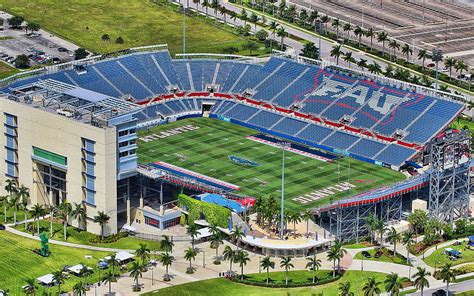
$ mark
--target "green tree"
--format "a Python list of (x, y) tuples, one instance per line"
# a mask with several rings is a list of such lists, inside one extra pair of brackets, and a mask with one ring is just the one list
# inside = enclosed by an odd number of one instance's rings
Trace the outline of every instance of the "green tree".
[(444, 265), (440, 271), (440, 279), (442, 279), (446, 284), (446, 295), (450, 295), (449, 290), (449, 284), (455, 280), (456, 278), (454, 270), (450, 267), (452, 267), (452, 263), (448, 263)]
[(428, 220), (428, 218), (427, 213), (421, 210), (417, 209), (410, 214), (409, 213), (408, 219), (407, 217), (408, 222), (412, 224), (416, 233), (416, 234), (420, 234), (424, 232), (424, 229)]
[(375, 296), (380, 294), (381, 292), (381, 288), (380, 290), (379, 286), (381, 283), (376, 280), (375, 276), (373, 276), (368, 278), (362, 289), (364, 293), (364, 296)]
[(194, 261), (197, 255), (197, 251), (192, 247), (188, 247), (190, 248), (186, 249), (184, 257), (186, 261), (189, 261), (189, 266), (187, 269), (186, 273), (190, 274), (194, 273), (194, 271), (192, 265), (192, 261)]
[(407, 231), (402, 234), (401, 241), (405, 246), (407, 250), (407, 254), (406, 259), (407, 259), (407, 263), (409, 263), (409, 258), (410, 252), (409, 250), (411, 245), (412, 245), (415, 243), (414, 238), (413, 240), (415, 234), (411, 231)]
[[(309, 210), (305, 210), (302, 215), (302, 219), (305, 221), (306, 225), (306, 237), (308, 237), (309, 231), (309, 222), (313, 217), (313, 215), (311, 211)], [(318, 57), (314, 59), (318, 59), (320, 57)], [(312, 58), (311, 56), (310, 58)], [(303, 50), (304, 52), (304, 49)]]
[(164, 252), (166, 253), (162, 253), (160, 258), (159, 261), (161, 262), (164, 267), (165, 265), (166, 272), (164, 276), (164, 280), (167, 281), (171, 280), (170, 279), (169, 274), (169, 266), (171, 266), (175, 259), (174, 257), (169, 254), (170, 253)]
[(87, 212), (84, 204), (82, 203), (74, 203), (74, 205), (71, 212), (71, 216), (73, 219), (77, 219), (79, 229), (84, 230), (88, 229), (87, 228), (87, 219), (86, 221), (87, 216)]
[(240, 18), (243, 22), (244, 20), (244, 26), (246, 26), (246, 23), (248, 19), (248, 15), (246, 10), (244, 9), (243, 8), (240, 14)]
[(409, 61), (409, 57), (413, 52), (413, 51), (409, 45), (410, 44), (405, 43), (402, 47), (401, 49), (402, 53), (406, 55), (406, 60), (408, 64)]
[(401, 237), (400, 235), (394, 227), (391, 227), (388, 232), (387, 235), (387, 240), (394, 246), (393, 249), (393, 255), (396, 256), (396, 246), (399, 241), (400, 243)]
[(112, 294), (112, 286), (111, 288), (112, 282), (116, 281), (115, 280), (115, 275), (110, 271), (105, 274), (105, 276), (101, 279), (102, 283), (107, 284), (108, 284), (109, 295)]
[(469, 66), (462, 60), (459, 61), (458, 60), (454, 66), (455, 70), (460, 73), (461, 76), (463, 71), (467, 71), (469, 70)]
[(118, 44), (124, 44), (124, 39), (120, 36), (116, 38), (115, 43)]
[(275, 39), (276, 30), (278, 29), (279, 25), (277, 22), (273, 21), (271, 21), (269, 25), (269, 29), (272, 31), (273, 35), (273, 39)]
[(288, 33), (286, 31), (284, 27), (279, 27), (277, 30), (277, 36), (281, 38), (281, 48), (282, 52), (284, 48), (284, 38), (287, 37)]
[(359, 26), (357, 26), (354, 30), (354, 35), (358, 37), (358, 45), (360, 48), (361, 44), (361, 39), (363, 35), (364, 37), (364, 30)]
[(30, 196), (29, 189), (23, 185), (20, 185), (17, 192), (24, 214), (24, 225), (26, 230), (27, 224), (27, 207), (29, 203), (30, 199)]
[(216, 251), (214, 263), (215, 264), (217, 265), (221, 263), (220, 261), (219, 252), (219, 248), (223, 243), (223, 238), (221, 233), (219, 232), (218, 232), (210, 236), (210, 244), (211, 248), (215, 249)]
[(369, 64), (368, 69), (370, 73), (376, 74), (380, 74), (382, 71), (381, 66), (377, 63), (374, 61), (373, 60), (372, 64)]
[(427, 57), (428, 59), (429, 55), (426, 49), (420, 49), (417, 56), (419, 60), (422, 60), (422, 66), (424, 70), (425, 67), (425, 61)]
[(188, 225), (186, 232), (187, 235), (191, 237), (192, 243), (192, 247), (194, 250), (195, 242), (195, 238), (199, 236), (200, 233), (198, 229), (196, 224), (190, 224), (192, 225)]
[(333, 262), (333, 278), (335, 277), (336, 265), (336, 261), (338, 260), (339, 256), (338, 250), (333, 247), (335, 246), (331, 247), (327, 253), (327, 258), (328, 260)]
[(86, 289), (85, 285), (81, 282), (77, 282), (75, 285), (74, 283), (73, 290), (72, 289), (74, 296), (81, 296), (86, 295)]
[(343, 26), (343, 31), (346, 32), (347, 32), (347, 37), (350, 42), (351, 37), (350, 39), (350, 33), (352, 30), (352, 25), (349, 23), (345, 23)]
[(336, 36), (339, 37), (339, 34), (340, 22), (339, 18), (336, 18), (332, 20), (331, 26), (335, 29), (336, 29)]
[(88, 52), (83, 48), (80, 48), (76, 49), (74, 53), (75, 57), (75, 60), (78, 60), (86, 58), (88, 56)]
[(53, 282), (55, 282), (58, 286), (58, 290), (59, 296), (61, 293), (61, 285), (64, 284), (65, 280), (65, 276), (62, 271), (63, 270), (59, 270), (52, 273), (52, 278)]
[(250, 259), (247, 252), (246, 252), (242, 250), (238, 250), (234, 258), (234, 262), (239, 264), (239, 265), (241, 269), (241, 279), (243, 279), (244, 270), (244, 266), (250, 261)]
[[(318, 58), (319, 60), (319, 50), (315, 45), (313, 42), (306, 42), (301, 52), (301, 54), (302, 56), (317, 60)], [(307, 227), (307, 231), (308, 229), (308, 225), (310, 217), (309, 218), (305, 216), (304, 219), (306, 221)], [(309, 213), (310, 215), (312, 214), (310, 213)], [(308, 230), (306, 233), (307, 234)]]
[(110, 37), (109, 34), (103, 34), (101, 37), (102, 41), (106, 42), (110, 41)]
[(29, 62), (29, 58), (26, 55), (22, 54), (20, 55), (18, 55), (13, 62), (16, 68), (24, 69), (29, 67), (30, 66)]
[(145, 266), (145, 259), (146, 261), (149, 257), (151, 251), (147, 246), (146, 244), (140, 242), (139, 247), (135, 252), (135, 255), (139, 257), (142, 261), (142, 265)]
[(256, 38), (260, 41), (265, 41), (268, 37), (268, 32), (263, 29), (262, 29), (258, 31), (255, 35)]
[(21, 26), (24, 20), (24, 18), (20, 16), (12, 16), (12, 17), (7, 20), (7, 21), (10, 27), (17, 28)]
[(40, 216), (41, 218), (44, 214), (44, 210), (45, 211), (42, 205), (38, 204), (35, 204), (31, 210), (31, 213), (34, 220), (35, 221), (37, 222), (37, 233), (38, 237), (40, 233)]
[[(393, 39), (394, 40), (390, 40), (388, 45), (389, 47), (389, 48), (393, 49), (393, 55), (395, 58), (396, 61), (396, 50), (399, 50), (400, 49), (400, 45), (397, 41)], [(389, 59), (392, 60), (392, 58)]]
[(361, 58), (357, 63), (357, 66), (363, 71), (365, 67), (366, 69), (368, 66), (367, 61), (368, 60), (364, 59)]
[(338, 65), (339, 60), (340, 56), (344, 53), (341, 50), (341, 45), (338, 44), (333, 46), (330, 52), (330, 56), (334, 58), (336, 58), (336, 64)]
[(108, 222), (110, 220), (110, 216), (109, 216), (104, 212), (99, 210), (98, 215), (97, 215), (93, 217), (93, 222), (99, 224), (101, 229), (101, 237), (102, 241), (104, 237), (104, 230), (105, 226)]
[(228, 11), (226, 7), (222, 6), (219, 6), (219, 12), (224, 18), (224, 23), (227, 23), (226, 18), (229, 11)]
[(312, 283), (315, 284), (316, 280), (315, 272), (321, 267), (321, 261), (320, 259), (316, 259), (316, 252), (315, 252), (312, 257), (310, 257), (306, 258), (308, 262), (306, 264), (305, 268), (306, 268), (312, 271)]
[(250, 55), (252, 55), (252, 52), (258, 49), (258, 45), (254, 42), (248, 41), (250, 42), (248, 42), (243, 45), (243, 49), (246, 50), (248, 50)]
[(355, 61), (354, 56), (353, 58), (352, 53), (353, 52), (349, 51), (345, 53), (344, 52), (343, 59), (344, 61), (348, 63), (348, 67), (351, 68), (351, 63), (354, 63)]
[(173, 250), (174, 244), (169, 235), (163, 235), (163, 237), (161, 241), (160, 242), (160, 247), (164, 252), (171, 253)]
[(385, 54), (385, 43), (388, 39), (388, 34), (386, 32), (382, 31), (378, 33), (377, 34), (377, 41), (382, 43), (382, 56), (386, 55)]
[(134, 262), (133, 262), (129, 269), (130, 274), (128, 275), (135, 280), (135, 286), (138, 291), (139, 287), (138, 279), (142, 277), (142, 266), (136, 261)]
[(240, 243), (241, 239), (245, 236), (240, 226), (236, 226), (231, 232), (230, 238), (237, 243), (237, 248), (239, 251)]
[(231, 274), (232, 272), (232, 263), (233, 263), (236, 252), (229, 246), (225, 246), (223, 253), (223, 256), (224, 260), (229, 260), (229, 265), (230, 263), (229, 270)]
[(38, 23), (30, 22), (29, 22), (25, 28), (27, 32), (28, 31), (35, 32), (40, 30), (40, 25)]
[(67, 229), (69, 218), (71, 214), (72, 210), (72, 207), (70, 203), (66, 201), (63, 201), (58, 207), (58, 213), (60, 217), (63, 221), (63, 236), (64, 240), (67, 240)]
[(0, 200), (3, 204), (4, 216), (4, 222), (6, 225), (7, 221), (7, 211), (10, 205), (9, 204), (9, 196), (5, 195), (6, 196), (0, 196)]
[(259, 20), (259, 19), (258, 15), (254, 12), (252, 12), (252, 14), (250, 16), (249, 21), (254, 24), (254, 30), (255, 34), (257, 32), (257, 28), (256, 27), (257, 23)]
[(454, 58), (450, 57), (447, 57), (444, 62), (444, 66), (449, 69), (449, 76), (451, 80), (452, 78), (452, 70), (453, 68), (456, 64), (456, 60)]
[(429, 287), (429, 282), (427, 278), (427, 277), (431, 275), (431, 273), (426, 271), (426, 269), (421, 267), (417, 267), (417, 271), (412, 277), (414, 280), (414, 285), (419, 291), (420, 289), (421, 296), (423, 296), (424, 287), (425, 288)]
[(116, 258), (116, 254), (111, 254), (110, 256), (109, 254), (109, 259), (107, 261), (109, 265), (110, 263), (112, 270), (112, 274), (115, 278), (115, 267), (117, 267), (119, 266), (119, 262)]
[(366, 37), (370, 38), (370, 51), (372, 51), (373, 47), (373, 37), (375, 36), (375, 32), (371, 26), (370, 28), (369, 28), (365, 31), (365, 35)]
[(288, 285), (288, 271), (292, 268), (294, 268), (294, 266), (291, 262), (291, 257), (282, 257), (280, 263), (280, 267), (285, 269), (285, 285)]
[(17, 222), (17, 211), (19, 210), (20, 200), (19, 196), (17, 192), (16, 191), (10, 199), (9, 202), (11, 207), (13, 208), (14, 212), (14, 223), (16, 226)]
[(275, 265), (275, 262), (272, 261), (270, 257), (266, 256), (267, 257), (264, 257), (260, 264), (261, 268), (262, 268), (267, 271), (266, 272), (267, 276), (266, 281), (267, 286), (269, 283), (269, 268), (274, 269)]
[(338, 295), (341, 296), (353, 296), (354, 294), (354, 293), (350, 291), (351, 287), (351, 286), (350, 282), (340, 282), (338, 286)]
[(392, 296), (398, 296), (400, 292), (400, 291), (403, 287), (402, 282), (398, 276), (398, 274), (392, 272), (392, 273), (387, 275), (385, 281), (384, 280), (385, 285), (385, 289), (387, 293), (388, 293)]

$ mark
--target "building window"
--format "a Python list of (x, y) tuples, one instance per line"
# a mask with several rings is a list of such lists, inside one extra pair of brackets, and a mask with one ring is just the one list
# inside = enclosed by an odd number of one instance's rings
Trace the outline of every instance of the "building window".
[(148, 225), (155, 227), (160, 228), (160, 221), (149, 217), (145, 216), (145, 224)]
[(126, 141), (122, 142), (119, 143), (119, 148), (121, 148), (127, 146), (128, 146), (128, 142)]
[(125, 152), (120, 152), (119, 155), (119, 157), (124, 157), (128, 156), (128, 151), (123, 151)]
[(122, 130), (124, 131), (119, 131), (118, 135), (120, 136), (118, 137), (122, 137), (125, 136), (129, 134), (129, 131), (127, 130)]
[(82, 140), (82, 144), (83, 160), (82, 158), (83, 166), (83, 186), (85, 194), (84, 199), (88, 204), (95, 205), (95, 165), (96, 167), (95, 158), (95, 142), (91, 140), (83, 138)]
[(5, 172), (7, 176), (12, 177), (17, 177), (18, 171), (17, 162), (18, 164), (18, 150), (17, 139), (18, 135), (17, 126), (17, 117), (8, 113), (4, 113), (5, 117), (5, 121), (4, 126), (6, 141), (6, 156), (5, 163), (6, 161), (6, 170)]
[(180, 217), (178, 217), (173, 219), (165, 221), (164, 221), (163, 225), (164, 227), (162, 228), (168, 228), (179, 224), (180, 222)]

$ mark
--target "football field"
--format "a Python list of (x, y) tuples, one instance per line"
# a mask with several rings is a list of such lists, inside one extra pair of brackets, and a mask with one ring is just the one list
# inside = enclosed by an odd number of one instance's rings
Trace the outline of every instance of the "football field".
[[(155, 127), (138, 132), (139, 140), (137, 153), (141, 164), (160, 161), (240, 186), (238, 193), (251, 196), (264, 195), (281, 196), (281, 173), (282, 153), (281, 149), (247, 139), (246, 137), (257, 133), (256, 131), (215, 119), (201, 118), (193, 118)], [(330, 163), (287, 151), (285, 151), (285, 202), (288, 208), (295, 211), (318, 206), (325, 203), (399, 181), (405, 179), (402, 173), (345, 157)], [(325, 192), (325, 197), (315, 198), (310, 202), (300, 202), (298, 198), (321, 190)], [(348, 182), (353, 186), (350, 190), (339, 191), (328, 188)], [(193, 128), (176, 134), (176, 128), (186, 126)], [(236, 158), (244, 161), (235, 161)], [(162, 137), (149, 137), (155, 135)]]

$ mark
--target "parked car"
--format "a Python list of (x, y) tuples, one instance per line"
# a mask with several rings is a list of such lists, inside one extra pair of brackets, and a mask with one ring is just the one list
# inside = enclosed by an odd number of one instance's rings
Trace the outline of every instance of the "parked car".
[(5, 225), (1, 224), (0, 225), (0, 230), (5, 230), (6, 229)]
[(372, 258), (371, 254), (370, 253), (366, 251), (362, 251), (362, 256), (364, 256), (366, 258)]
[(383, 254), (384, 253), (380, 250), (376, 250), (378, 251), (374, 254), (374, 258), (380, 258)]
[(60, 52), (67, 52), (68, 50), (67, 49), (63, 47), (59, 47), (57, 50)]
[(446, 296), (446, 291), (443, 289), (439, 289), (432, 293), (433, 296)]
[(435, 67), (435, 63), (430, 63), (426, 65), (428, 66), (426, 67), (430, 68), (434, 68)]

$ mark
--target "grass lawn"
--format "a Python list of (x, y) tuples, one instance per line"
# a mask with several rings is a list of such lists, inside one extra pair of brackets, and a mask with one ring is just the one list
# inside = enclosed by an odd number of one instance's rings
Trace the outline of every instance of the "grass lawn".
[[(460, 246), (449, 245), (448, 247), (440, 248), (432, 253), (432, 254), (424, 259), (425, 263), (433, 267), (436, 265), (439, 267), (447, 263), (452, 263), (453, 265), (457, 265), (468, 262), (474, 262), (474, 250), (470, 250), (465, 248), (467, 243), (463, 241)], [(457, 250), (461, 252), (461, 258), (455, 261), (451, 261), (448, 256), (442, 253), (446, 248), (451, 248)]]
[[(174, 5), (167, 4), (165, 0), (88, 0), (74, 1), (52, 0), (1, 0), (0, 9), (25, 17), (27, 21), (33, 21), (39, 23), (43, 28), (93, 52), (104, 53), (125, 49), (132, 47), (159, 44), (168, 44), (171, 53), (182, 53), (182, 15)], [(245, 38), (236, 35), (235, 30), (204, 17), (187, 17), (186, 22), (187, 27), (186, 44), (187, 52), (212, 53), (222, 53), (224, 48), (231, 46), (239, 48), (242, 54), (249, 54), (242, 50), (242, 46), (247, 42)], [(105, 42), (100, 39), (103, 34), (109, 34), (110, 41)], [(124, 39), (124, 44), (118, 44), (114, 42), (119, 36)], [(209, 8), (209, 14), (214, 14), (213, 10)], [(256, 54), (262, 54), (263, 50), (259, 50)]]
[[(60, 241), (66, 241), (72, 243), (97, 246), (101, 247), (112, 248), (124, 249), (129, 250), (134, 250), (138, 249), (140, 243), (145, 243), (151, 251), (159, 250), (159, 242), (143, 240), (131, 236), (122, 238), (116, 242), (110, 243), (91, 243), (90, 240), (95, 237), (95, 235), (86, 231), (81, 231), (76, 228), (71, 226), (67, 227), (67, 240), (64, 240), (63, 231), (63, 227), (61, 223), (53, 222), (53, 235), (52, 239)], [(50, 225), (49, 221), (41, 220), (40, 225), (41, 232), (47, 233), (49, 238), (50, 229)], [(19, 230), (24, 231), (24, 225), (19, 225), (15, 227)]]
[(368, 250), (367, 252), (372, 256), (371, 258), (367, 258), (363, 257), (362, 252), (357, 253), (355, 257), (353, 258), (360, 260), (365, 259), (363, 260), (376, 261), (385, 262), (398, 264), (407, 265), (407, 266), (412, 264), (407, 263), (406, 257), (403, 256), (397, 253), (395, 257), (392, 254), (392, 249), (389, 250), (385, 248), (383, 248), (383, 254), (382, 256), (378, 258), (374, 258), (374, 256), (376, 252), (376, 250)]
[(363, 243), (354, 243), (352, 244), (344, 245), (343, 247), (347, 249), (358, 249), (370, 247), (370, 245), (366, 245)]
[[(324, 293), (324, 295), (338, 295), (338, 283), (347, 281), (351, 282), (351, 291), (358, 295), (363, 295), (362, 287), (368, 277), (375, 276), (378, 282), (382, 282), (385, 278), (385, 274), (372, 272), (346, 271), (342, 279), (335, 282), (319, 286), (312, 287), (290, 288), (269, 288), (246, 285), (233, 282), (224, 278), (220, 278), (190, 283), (162, 289), (158, 292), (143, 294), (149, 296), (153, 295), (182, 296), (218, 295), (223, 296), (244, 295), (248, 296), (273, 295), (277, 296), (290, 295), (316, 295), (320, 293)], [(299, 275), (300, 271), (290, 271), (288, 276), (292, 277), (294, 273)], [(384, 285), (380, 284), (380, 288), (384, 291)], [(263, 277), (264, 273), (262, 272), (258, 277)], [(311, 274), (307, 271), (307, 275)]]
[[(240, 186), (242, 194), (254, 196), (259, 194), (263, 195), (280, 194), (281, 184), (281, 149), (247, 139), (244, 137), (257, 133), (256, 131), (215, 119), (201, 118), (192, 118), (156, 127), (138, 132), (139, 138), (149, 134), (157, 133), (181, 126), (191, 124), (200, 128), (150, 142), (138, 141), (139, 148), (137, 152), (140, 163), (148, 163), (156, 161), (162, 161), (212, 177)], [(285, 152), (285, 192), (288, 202), (284, 204), (291, 210), (300, 210), (306, 207), (312, 207), (345, 197), (405, 179), (402, 173), (359, 161), (349, 158), (342, 158), (333, 163), (328, 163), (294, 153)], [(357, 187), (349, 191), (339, 192), (328, 197), (303, 205), (296, 202), (291, 199), (311, 192), (348, 181)], [(258, 166), (245, 166), (229, 160), (229, 156), (235, 156), (256, 162)]]
[(468, 291), (460, 293), (455, 294), (455, 296), (474, 296), (474, 290), (470, 290), (472, 291)]
[[(290, 271), (288, 279), (288, 283), (296, 284), (311, 283), (312, 281), (312, 272), (304, 270), (299, 270), (297, 271)], [(278, 284), (285, 284), (285, 271), (279, 272), (269, 272), (269, 283)], [(249, 281), (266, 283), (267, 277), (266, 271), (262, 271), (262, 273), (256, 274), (252, 274), (245, 276), (244, 274), (244, 278)], [(332, 271), (323, 270), (315, 272), (315, 276), (317, 280), (326, 280), (332, 277)]]
[[(18, 72), (18, 70), (5, 63), (0, 61), (0, 79), (2, 79), (14, 74)], [(1, 42), (0, 45), (1, 47)]]
[[(7, 224), (15, 222), (14, 221), (14, 212), (13, 208), (9, 207), (11, 208), (7, 208)], [(0, 224), (4, 224), (4, 211), (3, 202), (0, 202)], [(18, 210), (16, 214), (17, 218), (17, 222), (21, 222), (24, 221), (24, 213), (21, 209), (19, 212)], [(27, 219), (31, 219), (31, 215), (29, 211), (27, 211)]]
[[(1, 270), (0, 285), (0, 289), (10, 289), (11, 295), (24, 295), (20, 287), (25, 285), (25, 279), (32, 278), (36, 278), (63, 268), (64, 265), (75, 265), (81, 263), (87, 266), (94, 268), (94, 273), (89, 280), (98, 281), (98, 272), (96, 268), (97, 259), (102, 258), (108, 255), (107, 253), (77, 249), (54, 245), (50, 244), (51, 256), (46, 258), (32, 253), (33, 249), (40, 247), (40, 242), (35, 240), (27, 239), (4, 231), (0, 231), (0, 248), (1, 252), (0, 261)], [(84, 278), (72, 276), (60, 287), (65, 291), (69, 291), (75, 283)], [(44, 288), (40, 286), (37, 295), (43, 295)], [(86, 254), (96, 259), (85, 259)], [(57, 287), (51, 289), (56, 293)]]

